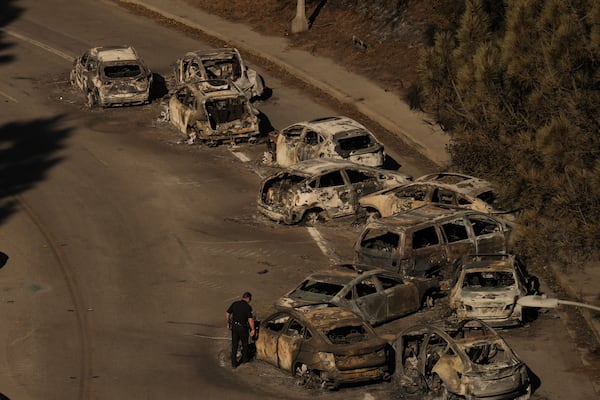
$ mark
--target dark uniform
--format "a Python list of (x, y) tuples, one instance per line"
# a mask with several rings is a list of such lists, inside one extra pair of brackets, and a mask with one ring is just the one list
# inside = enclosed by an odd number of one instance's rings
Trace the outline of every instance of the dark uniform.
[[(252, 308), (249, 303), (251, 296), (246, 297), (246, 293), (245, 293), (242, 300), (238, 300), (231, 304), (227, 311), (228, 322), (232, 333), (232, 344), (231, 357), (232, 365), (235, 369), (240, 363), (248, 362), (250, 358), (249, 351), (249, 334), (251, 330), (254, 330), (254, 323), (252, 311)], [(239, 362), (237, 359), (237, 352), (240, 340), (242, 345), (242, 358)]]

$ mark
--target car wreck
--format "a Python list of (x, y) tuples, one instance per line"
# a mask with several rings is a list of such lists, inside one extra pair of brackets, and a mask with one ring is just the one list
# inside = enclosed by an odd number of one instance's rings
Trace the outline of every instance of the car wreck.
[(180, 131), (187, 143), (204, 143), (210, 145), (216, 145), (226, 142), (235, 142), (245, 140), (253, 141), (260, 134), (259, 127), (258, 111), (253, 107), (239, 88), (231, 80), (212, 80), (185, 84), (177, 89), (169, 98), (164, 118), (168, 120)]
[(312, 274), (305, 279), (296, 287), (277, 301), (276, 306), (280, 308), (296, 307), (316, 303), (331, 303), (348, 310), (355, 312), (371, 325), (376, 325), (417, 311), (424, 307), (432, 307), (440, 285), (436, 279), (418, 278), (404, 278), (391, 272), (383, 270), (371, 270), (363, 272), (355, 269), (350, 265), (338, 265), (330, 269)]
[(509, 400), (518, 399), (523, 400), (531, 397), (531, 385), (527, 367), (495, 330), (481, 320), (464, 320), (455, 327), (445, 327), (434, 325), (416, 325), (403, 330), (394, 344), (396, 363), (394, 378), (399, 390), (404, 393), (443, 399), (455, 398)]
[(431, 205), (427, 205), (390, 217), (373, 220), (364, 227), (354, 247), (354, 264), (390, 270), (406, 276), (438, 276), (448, 281), (446, 289), (449, 289), (450, 281), (463, 256), (478, 253), (507, 253), (512, 245), (512, 225), (506, 221), (478, 211), (443, 207)]
[(522, 324), (525, 316), (524, 311), (518, 302), (519, 298), (535, 293), (535, 280), (527, 274), (523, 267), (512, 254), (489, 254), (485, 255), (472, 255), (459, 268), (456, 272), (455, 282), (449, 294), (449, 306), (459, 319), (467, 319), (478, 318), (493, 326), (513, 326)]
[(385, 156), (384, 147), (367, 128), (350, 118), (341, 116), (334, 116), (296, 123), (281, 130), (276, 137), (275, 158), (278, 165), (283, 168), (288, 167), (300, 161), (318, 158), (326, 158), (343, 159), (363, 165), (375, 167), (381, 167), (384, 163)]
[[(360, 201), (361, 208), (368, 219), (391, 216), (427, 204), (434, 204), (474, 210), (504, 217), (509, 217), (508, 212), (498, 205), (497, 196), (490, 182), (477, 178), (463, 175), (464, 179), (453, 183), (446, 182), (442, 179), (434, 179), (432, 175), (418, 178), (412, 183), (402, 186), (385, 190), (363, 197)], [(436, 174), (435, 177), (439, 177), (443, 174)], [(427, 180), (427, 178), (431, 176), (433, 180)], [(451, 176), (447, 174), (443, 177)]]
[(295, 376), (299, 384), (330, 389), (336, 388), (344, 384), (389, 379), (389, 353), (390, 347), (387, 341), (376, 334), (374, 330), (357, 315), (351, 312), (331, 305), (324, 304), (320, 306), (309, 306), (279, 311), (262, 320), (256, 344), (256, 355), (259, 359), (291, 373)]
[(103, 107), (145, 104), (149, 102), (153, 78), (150, 70), (132, 46), (109, 46), (95, 47), (88, 50), (80, 57), (76, 58), (73, 62), (73, 67), (70, 73), (70, 81), (71, 85), (82, 91), (85, 96), (87, 106), (92, 107), (98, 106)]
[(254, 70), (248, 67), (242, 58), (238, 50), (234, 48), (219, 48), (217, 49), (211, 49), (192, 51), (187, 53), (182, 57), (176, 61), (174, 68), (174, 76), (176, 85), (205, 81), (210, 81), (216, 79), (231, 80), (238, 86), (249, 100), (263, 96), (265, 88), (263, 77)]
[(262, 181), (257, 202), (259, 211), (270, 219), (287, 224), (294, 224), (302, 221), (309, 225), (335, 218), (352, 215), (358, 210), (358, 200), (363, 196), (381, 189), (409, 182), (411, 177), (395, 171), (389, 171), (360, 165), (342, 160), (315, 159), (301, 162), (281, 171), (269, 176)]

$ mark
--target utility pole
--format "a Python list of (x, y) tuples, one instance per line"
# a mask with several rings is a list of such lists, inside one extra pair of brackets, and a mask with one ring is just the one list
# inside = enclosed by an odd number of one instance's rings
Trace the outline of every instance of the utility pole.
[(305, 12), (305, 0), (297, 0), (297, 8), (296, 15), (292, 21), (291, 32), (296, 33), (304, 32), (308, 30), (308, 23)]

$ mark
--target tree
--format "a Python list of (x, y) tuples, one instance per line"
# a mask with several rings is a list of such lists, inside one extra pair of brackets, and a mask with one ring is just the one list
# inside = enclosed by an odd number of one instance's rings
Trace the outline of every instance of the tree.
[(459, 28), (454, 32), (438, 33), (433, 47), (423, 53), (419, 70), (421, 86), (429, 105), (452, 136), (450, 151), (456, 168), (499, 182), (503, 199), (509, 203), (522, 205), (524, 211), (519, 221), (523, 229), (519, 249), (523, 254), (543, 259), (571, 261), (597, 255), (600, 236), (600, 189), (597, 173), (600, 167), (600, 119), (597, 114), (600, 103), (600, 2), (593, 0), (505, 0), (506, 12), (501, 11), (493, 0), (468, 0)]

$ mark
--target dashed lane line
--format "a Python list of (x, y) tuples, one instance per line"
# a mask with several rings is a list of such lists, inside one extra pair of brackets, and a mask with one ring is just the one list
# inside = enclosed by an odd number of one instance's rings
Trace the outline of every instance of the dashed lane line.
[(2, 32), (33, 45), (43, 49), (64, 59), (68, 61), (72, 61), (75, 57), (75, 56), (54, 48), (48, 45), (26, 36), (11, 30), (4, 29)]

